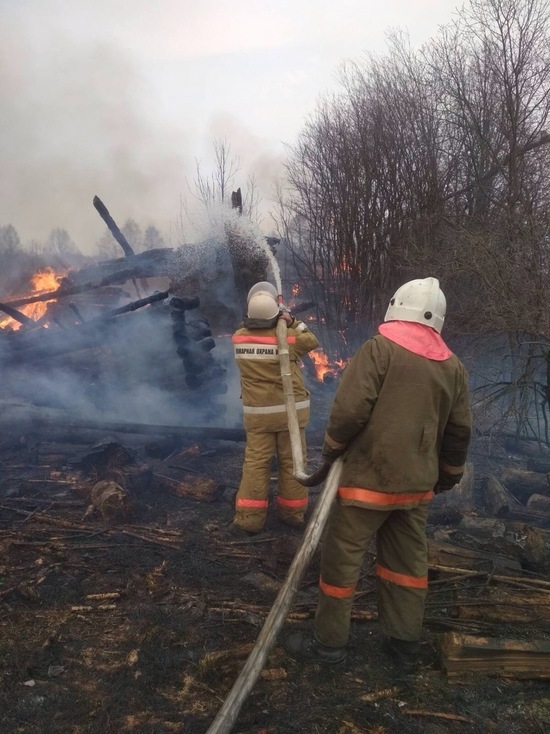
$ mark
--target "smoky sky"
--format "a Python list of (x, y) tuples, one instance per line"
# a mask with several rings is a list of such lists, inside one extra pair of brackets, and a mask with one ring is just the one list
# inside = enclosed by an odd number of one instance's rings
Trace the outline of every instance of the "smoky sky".
[(168, 244), (175, 244), (181, 198), (190, 196), (198, 159), (205, 173), (213, 168), (213, 141), (226, 139), (240, 165), (234, 184), (244, 188), (249, 175), (256, 176), (268, 229), (275, 185), (288, 144), (292, 145), (320, 95), (336, 83), (338, 64), (384, 45), (384, 30), (393, 25), (409, 29), (417, 42), (440, 22), (448, 22), (456, 0), (387, 0), (381, 8), (377, 0), (316, 0), (314, 13), (311, 0), (258, 0), (246, 6), (215, 0), (115, 0), (0, 0), (0, 227), (12, 223), (25, 243), (33, 239), (44, 243), (52, 228), (64, 228), (84, 251), (91, 251), (105, 229), (91, 203), (95, 194), (102, 199), (120, 226), (131, 217), (143, 228), (156, 225)]
[[(271, 157), (238, 121), (216, 116), (198, 138), (191, 108), (187, 117), (176, 119), (164, 113), (155, 86), (148, 77), (146, 67), (109, 31), (109, 14), (105, 12), (105, 26), (102, 33), (101, 13), (107, 10), (107, 3), (97, 3), (96, 25), (87, 32), (85, 23), (68, 26), (61, 11), (73, 3), (0, 2), (0, 24), (3, 30), (0, 48), (0, 152), (3, 167), (0, 178), (0, 227), (12, 223), (25, 243), (32, 239), (43, 243), (53, 227), (65, 228), (83, 251), (90, 251), (105, 229), (91, 202), (97, 193), (121, 226), (127, 218), (133, 218), (144, 228), (152, 224), (160, 229), (168, 245), (173, 243), (181, 198), (188, 195), (196, 170), (196, 159), (202, 160), (206, 142), (225, 136), (227, 129), (235, 140), (234, 155), (250, 144), (262, 169), (262, 156), (267, 155), (269, 169)], [(49, 6), (52, 16), (43, 10)]]

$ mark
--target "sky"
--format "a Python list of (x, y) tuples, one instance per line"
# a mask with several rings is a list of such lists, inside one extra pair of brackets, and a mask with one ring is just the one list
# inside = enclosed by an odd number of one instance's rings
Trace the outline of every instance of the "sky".
[(252, 174), (262, 196), (263, 230), (270, 235), (275, 180), (282, 175), (287, 146), (292, 146), (320, 97), (337, 88), (338, 70), (346, 60), (358, 60), (367, 52), (384, 54), (387, 32), (398, 28), (407, 32), (415, 48), (437, 34), (439, 26), (450, 22), (461, 3), (456, 0), (293, 0), (250, 0), (242, 4), (223, 0), (0, 0), (0, 227), (12, 223), (23, 241), (44, 242), (53, 228), (65, 228), (84, 252), (91, 252), (105, 228), (91, 202), (98, 194), (120, 226), (131, 217), (143, 228), (153, 224), (163, 233), (167, 245), (179, 245), (182, 202), (191, 201), (197, 167), (204, 176), (212, 172), (214, 140), (225, 140), (240, 167), (233, 184), (244, 187)]

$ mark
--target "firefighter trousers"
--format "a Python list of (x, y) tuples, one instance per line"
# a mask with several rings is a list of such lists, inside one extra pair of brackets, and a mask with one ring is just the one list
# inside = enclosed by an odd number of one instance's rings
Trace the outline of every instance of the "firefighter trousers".
[(333, 647), (344, 647), (348, 642), (352, 604), (363, 561), (371, 540), (376, 535), (376, 567), (378, 612), (381, 629), (384, 634), (401, 640), (418, 641), (421, 634), (428, 583), (428, 546), (426, 532), (428, 502), (410, 510), (373, 510), (351, 505), (342, 505), (338, 500), (333, 507), (322, 545), (319, 599), (314, 625), (314, 634), (320, 643)]
[[(293, 462), (289, 431), (283, 431), (247, 431), (247, 438), (241, 482), (236, 496), (234, 524), (250, 532), (260, 532), (265, 524), (269, 502), (268, 497), (273, 455), (277, 454), (278, 464), (278, 480), (277, 509), (282, 520), (292, 525), (303, 524), (308, 502), (308, 490), (293, 478)], [(305, 427), (300, 429), (304, 461), (306, 456)]]

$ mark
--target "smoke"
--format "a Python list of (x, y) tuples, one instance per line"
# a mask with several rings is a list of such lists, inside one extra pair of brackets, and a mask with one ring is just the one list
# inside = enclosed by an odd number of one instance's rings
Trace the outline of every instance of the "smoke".
[[(168, 425), (209, 425), (231, 427), (241, 425), (240, 387), (230, 336), (243, 319), (235, 282), (235, 276), (227, 245), (228, 231), (232, 232), (247, 252), (265, 247), (265, 240), (257, 226), (226, 205), (212, 204), (202, 208), (194, 221), (193, 235), (199, 244), (179, 247), (169, 261), (165, 278), (147, 279), (145, 295), (170, 287), (171, 294), (180, 297), (199, 296), (200, 306), (185, 313), (185, 323), (205, 316), (216, 344), (210, 355), (215, 367), (225, 369), (224, 375), (194, 390), (187, 381), (189, 374), (177, 349), (183, 345), (173, 328), (182, 322), (173, 321), (169, 300), (136, 312), (97, 322), (107, 306), (111, 308), (135, 300), (137, 296), (130, 281), (118, 294), (119, 301), (98, 306), (105, 297), (91, 292), (73, 296), (78, 317), (65, 299), (53, 305), (56, 321), (47, 329), (22, 330), (18, 333), (0, 332), (0, 366), (5, 377), (2, 386), (2, 401), (18, 399), (27, 404), (68, 411), (73, 418), (85, 421), (153, 423)], [(18, 253), (6, 261), (29, 265), (35, 260), (24, 253)], [(88, 282), (92, 271), (85, 269), (73, 277), (73, 283)]]
[[(56, 333), (6, 335), (0, 338), (0, 359), (3, 375), (0, 398), (4, 407), (15, 401), (28, 406), (38, 406), (45, 410), (66, 411), (65, 423), (71, 418), (84, 421), (138, 423), (169, 425), (209, 425), (230, 427), (240, 425), (239, 393), (233, 394), (235, 374), (229, 337), (219, 339), (212, 353), (217, 365), (228, 368), (227, 377), (218, 383), (209, 383), (205, 388), (194, 391), (187, 386), (184, 365), (176, 350), (168, 304), (164, 304), (138, 312), (120, 316), (86, 331), (89, 337), (79, 348), (64, 350), (66, 344), (76, 344), (83, 327), (71, 326)], [(231, 390), (226, 394), (218, 394), (211, 387), (229, 381)], [(52, 345), (59, 347), (59, 355), (53, 355)], [(17, 358), (17, 345), (22, 357)]]
[[(0, 149), (3, 170), (0, 180), (0, 226), (12, 224), (26, 245), (32, 240), (44, 243), (53, 227), (65, 228), (83, 253), (92, 253), (105, 228), (92, 205), (94, 194), (101, 197), (118, 223), (133, 219), (144, 229), (154, 224), (169, 242), (173, 239), (180, 198), (194, 178), (196, 163), (217, 135), (227, 137), (239, 128), (239, 139), (233, 151), (243, 162), (241, 186), (258, 161), (258, 176), (265, 185), (272, 156), (265, 142), (250, 135), (234, 120), (226, 129), (219, 119), (197, 130), (197, 118), (205, 113), (197, 96), (197, 107), (190, 106), (183, 112), (171, 103), (187, 93), (190, 86), (197, 91), (198, 80), (188, 78), (185, 68), (179, 68), (179, 77), (171, 70), (172, 89), (163, 88), (163, 63), (139, 55), (139, 39), (126, 37), (124, 30), (132, 25), (134, 6), (124, 4), (126, 14), (116, 11), (112, 3), (99, 2), (89, 6), (52, 1), (31, 0), (0, 5), (0, 22), (4, 30), (0, 53), (0, 94), (2, 99)], [(142, 22), (145, 6), (139, 3)], [(143, 48), (152, 53), (144, 37)]]

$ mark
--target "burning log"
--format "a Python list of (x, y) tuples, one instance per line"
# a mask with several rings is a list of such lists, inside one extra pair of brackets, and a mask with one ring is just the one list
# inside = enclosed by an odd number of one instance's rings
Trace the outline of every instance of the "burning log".
[(158, 292), (148, 297), (134, 301), (116, 309), (114, 309), (105, 313), (93, 320), (86, 323), (91, 323), (95, 322), (99, 323), (117, 316), (123, 314), (129, 313), (148, 305), (168, 299), (169, 294), (168, 290), (163, 292)]
[(62, 299), (68, 297), (88, 292), (93, 290), (106, 289), (107, 293), (102, 295), (109, 295), (112, 290), (117, 296), (124, 292), (119, 289), (111, 289), (109, 292), (109, 287), (114, 283), (120, 283), (120, 273), (104, 277), (100, 282), (94, 283), (89, 282), (78, 286), (73, 286), (63, 285), (54, 291), (36, 294), (31, 296), (6, 302), (6, 305), (14, 308), (35, 303)]
[[(521, 506), (515, 507), (502, 512), (500, 516), (519, 523), (526, 523), (532, 526), (544, 529), (550, 529), (550, 516), (547, 512), (543, 512)], [(531, 495), (536, 497), (538, 495)]]
[(35, 321), (19, 311), (8, 303), (0, 303), (0, 311), (4, 312), (13, 319), (18, 322), (25, 326), (29, 326), (36, 327), (37, 325), (36, 321)]
[(130, 303), (120, 308), (109, 311), (102, 315), (84, 323), (65, 330), (61, 333), (56, 330), (43, 329), (23, 334), (18, 333), (11, 335), (2, 356), (7, 361), (30, 362), (54, 357), (64, 354), (100, 345), (104, 340), (104, 334), (101, 328), (120, 315), (135, 311), (151, 304), (164, 300), (169, 296), (168, 292), (161, 292)]
[(477, 637), (452, 632), (444, 634), (442, 646), (443, 665), (450, 676), (456, 676), (462, 673), (479, 673), (485, 675), (496, 675), (504, 677), (528, 679), (529, 678), (550, 678), (550, 643), (546, 640), (537, 640), (526, 642), (518, 640)]

